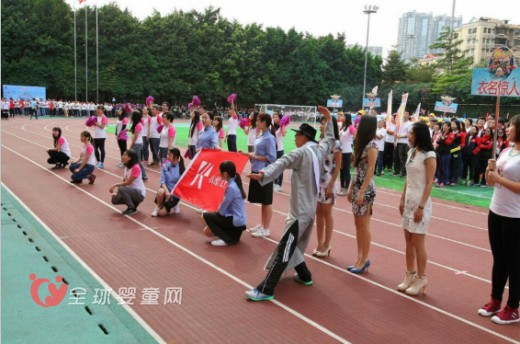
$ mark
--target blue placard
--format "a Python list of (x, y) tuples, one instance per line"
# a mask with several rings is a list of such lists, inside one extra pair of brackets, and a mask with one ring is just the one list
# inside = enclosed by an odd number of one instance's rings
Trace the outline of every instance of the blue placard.
[(369, 99), (371, 98), (363, 98), (363, 108), (380, 108), (381, 106), (381, 99), (379, 98)]
[(341, 108), (343, 105), (343, 100), (341, 99), (337, 99), (339, 100), (335, 101), (332, 99), (328, 99), (327, 102), (327, 107), (336, 108)]
[(457, 112), (458, 104), (454, 103), (448, 104), (446, 104), (441, 101), (436, 101), (434, 111), (437, 111), (447, 113), (455, 113)]
[(495, 96), (500, 95), (500, 97), (520, 97), (520, 68), (513, 69), (509, 75), (501, 78), (490, 72), (485, 68), (474, 68), (473, 72), (471, 88), (471, 95), (486, 96)]
[(12, 98), (16, 100), (19, 99), (24, 99), (24, 100), (37, 98), (39, 99), (46, 100), (46, 87), (33, 86), (11, 85), (3, 85), (3, 97), (7, 99)]

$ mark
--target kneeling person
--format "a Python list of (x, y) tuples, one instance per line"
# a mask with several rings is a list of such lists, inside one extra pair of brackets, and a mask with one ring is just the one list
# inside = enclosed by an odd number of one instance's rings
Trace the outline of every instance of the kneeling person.
[(160, 187), (157, 193), (155, 201), (157, 205), (151, 215), (154, 217), (168, 215), (172, 208), (174, 213), (179, 213), (179, 205), (180, 199), (171, 192), (180, 179), (185, 170), (185, 166), (184, 161), (178, 148), (171, 148), (167, 154), (167, 162), (162, 166), (161, 171)]

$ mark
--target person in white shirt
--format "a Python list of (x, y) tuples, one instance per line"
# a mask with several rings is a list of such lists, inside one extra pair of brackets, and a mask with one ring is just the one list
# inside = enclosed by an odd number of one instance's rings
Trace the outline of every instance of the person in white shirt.
[(409, 112), (406, 111), (403, 116), (403, 122), (394, 138), (395, 143), (396, 141), (396, 146), (394, 150), (394, 175), (399, 175), (399, 173), (401, 177), (406, 177), (406, 168), (405, 168), (407, 156), (408, 148), (408, 135), (411, 128), (411, 124)]
[(383, 165), (383, 161), (385, 141), (386, 134), (387, 132), (384, 126), (385, 125), (385, 121), (383, 119), (379, 119), (381, 120), (378, 120), (378, 128), (376, 132), (376, 142), (378, 150), (378, 153), (376, 165), (376, 176), (380, 176), (384, 174)]
[(229, 113), (228, 126), (227, 131), (226, 138), (228, 149), (231, 152), (237, 152), (237, 148), (236, 139), (237, 139), (236, 132), (238, 124), (238, 117), (233, 107), (229, 110), (228, 115)]

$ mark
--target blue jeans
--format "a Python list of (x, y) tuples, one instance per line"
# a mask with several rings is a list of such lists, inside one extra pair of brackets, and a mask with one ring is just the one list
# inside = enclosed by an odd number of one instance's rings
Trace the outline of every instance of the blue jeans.
[[(275, 177), (274, 184), (281, 186), (282, 186), (283, 180), (283, 171), (276, 179)], [(284, 154), (284, 150), (281, 150), (276, 152), (276, 157), (277, 159), (281, 158)]]
[(143, 154), (143, 145), (144, 144), (136, 143), (133, 145), (133, 149), (137, 154), (138, 159), (138, 163), (141, 169), (142, 173), (142, 178), (145, 179), (147, 178), (146, 172), (144, 166), (142, 162)]
[(149, 156), (149, 147), (150, 145), (147, 137), (145, 136), (143, 136), (143, 153), (142, 160), (148, 162)]
[(378, 151), (377, 161), (376, 166), (376, 174), (380, 175), (383, 169), (383, 165), (384, 151)]
[(159, 156), (159, 150), (160, 138), (149, 138), (150, 142), (151, 151), (152, 151), (153, 162), (157, 163), (160, 161)]
[(237, 136), (235, 135), (228, 135), (227, 138), (228, 151), (233, 152), (237, 152), (237, 143), (236, 145)]
[(450, 163), (451, 155), (448, 151), (448, 153), (441, 153), (440, 159), (441, 161), (441, 165), (439, 171), (438, 183), (441, 184), (441, 183), (446, 185), (449, 181)]
[(92, 174), (94, 170), (94, 166), (89, 164), (85, 165), (81, 170), (76, 173), (72, 172), (76, 169), (80, 167), (81, 163), (74, 163), (69, 166), (69, 170), (73, 173), (71, 177), (72, 181), (80, 181), (86, 178)]

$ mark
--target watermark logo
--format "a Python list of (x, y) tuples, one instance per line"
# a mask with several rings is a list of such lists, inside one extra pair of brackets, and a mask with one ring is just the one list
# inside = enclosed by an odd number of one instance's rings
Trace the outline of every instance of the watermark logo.
[[(32, 282), (30, 290), (31, 296), (34, 302), (40, 306), (46, 308), (52, 307), (56, 306), (62, 302), (65, 297), (68, 288), (67, 284), (63, 283), (63, 279), (61, 276), (57, 276), (55, 281), (62, 284), (58, 287), (47, 278), (37, 278), (35, 273), (31, 273), (29, 277)], [(47, 288), (50, 293), (50, 296), (45, 297), (44, 303), (40, 298), (39, 293), (40, 287), (45, 284), (47, 284)]]

